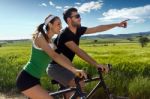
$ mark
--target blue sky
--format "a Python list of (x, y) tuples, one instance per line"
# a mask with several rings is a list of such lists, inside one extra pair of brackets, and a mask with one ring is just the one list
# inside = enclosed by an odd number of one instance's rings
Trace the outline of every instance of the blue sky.
[(89, 27), (117, 22), (130, 18), (129, 24), (128, 28), (125, 29), (121, 28), (115, 28), (111, 30), (104, 32), (100, 32), (103, 34), (116, 34), (133, 33), (145, 31), (150, 31), (150, 0), (0, 0), (0, 24), (1, 22), (0, 29), (0, 40), (9, 39), (14, 39), (31, 38), (34, 31), (39, 24), (44, 22), (44, 18), (49, 14), (53, 14), (59, 16), (62, 20), (63, 29), (66, 25), (63, 19), (62, 18), (62, 14), (64, 10), (70, 7), (74, 7), (78, 8), (79, 12), (81, 15), (82, 21), (82, 25), (85, 26)]

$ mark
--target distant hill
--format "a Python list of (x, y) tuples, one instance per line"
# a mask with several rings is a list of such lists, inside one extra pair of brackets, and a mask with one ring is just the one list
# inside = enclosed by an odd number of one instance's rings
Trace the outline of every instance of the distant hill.
[(32, 39), (19, 39), (17, 40), (0, 40), (1, 44), (3, 42), (9, 42), (7, 43), (14, 41), (28, 41)]
[[(104, 39), (111, 38), (118, 39), (122, 38), (120, 39), (125, 38), (123, 39), (130, 38), (135, 38), (141, 36), (148, 36), (150, 39), (150, 31), (146, 32), (142, 32), (136, 33), (122, 34), (112, 35), (114, 34), (101, 34), (90, 36), (82, 36), (82, 39), (87, 39), (85, 38), (89, 39), (93, 39), (100, 38)], [(0, 44), (6, 43), (10, 43), (16, 41), (31, 41), (31, 39), (20, 39), (16, 40), (0, 40)]]
[(146, 32), (135, 33), (123, 34), (119, 34), (115, 35), (111, 34), (100, 34), (92, 36), (82, 36), (82, 38), (92, 38), (90, 39), (95, 38), (129, 38), (143, 36), (150, 36), (150, 31)]

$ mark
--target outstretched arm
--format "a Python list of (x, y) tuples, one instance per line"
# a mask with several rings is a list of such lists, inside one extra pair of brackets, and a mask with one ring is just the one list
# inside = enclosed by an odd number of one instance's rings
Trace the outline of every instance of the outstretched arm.
[(98, 32), (102, 32), (108, 30), (109, 30), (115, 27), (122, 27), (126, 28), (127, 24), (127, 21), (129, 20), (125, 20), (125, 21), (120, 22), (122, 23), (117, 23), (105, 25), (100, 25), (95, 27), (89, 28), (88, 27), (85, 33), (86, 34), (90, 34)]

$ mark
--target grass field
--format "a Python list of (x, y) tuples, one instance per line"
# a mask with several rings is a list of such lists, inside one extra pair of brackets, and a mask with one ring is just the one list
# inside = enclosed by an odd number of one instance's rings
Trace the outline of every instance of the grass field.
[[(80, 47), (101, 64), (105, 64), (109, 63), (113, 65), (113, 67), (112, 71), (108, 74), (104, 74), (105, 80), (108, 85), (113, 93), (120, 95), (128, 96), (132, 99), (150, 99), (150, 48), (150, 44), (146, 47), (142, 48), (139, 44), (140, 43), (123, 41), (117, 43), (109, 41), (108, 44), (106, 41), (102, 43), (99, 42), (95, 43), (91, 40), (81, 40), (81, 44)], [(22, 68), (26, 63), (28, 60), (30, 56), (31, 45), (31, 41), (18, 41), (14, 42), (8, 43), (0, 47), (0, 92), (5, 92), (9, 93), (13, 92), (17, 92), (17, 90), (15, 86), (15, 80), (17, 75)], [(86, 71), (92, 75), (96, 75), (96, 69), (77, 57), (76, 56), (73, 62), (78, 68), (81, 68), (86, 70)], [(46, 73), (45, 76), (41, 78), (42, 86), (47, 89), (51, 89), (53, 92), (56, 88), (56, 86), (52, 86), (49, 82), (51, 80), (47, 77)], [(103, 97), (103, 93), (102, 89), (99, 89), (99, 93), (96, 94), (95, 97)], [(88, 91), (93, 87), (95, 83), (87, 84), (86, 91)]]

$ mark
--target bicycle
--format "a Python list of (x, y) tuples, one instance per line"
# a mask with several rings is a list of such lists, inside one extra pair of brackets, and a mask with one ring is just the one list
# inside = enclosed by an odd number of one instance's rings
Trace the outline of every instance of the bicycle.
[[(76, 87), (72, 87), (64, 89), (64, 87), (56, 81), (54, 80), (51, 81), (52, 84), (58, 84), (60, 85), (60, 89), (58, 91), (50, 93), (48, 94), (56, 98), (57, 99), (66, 99), (64, 98), (66, 97), (62, 98), (64, 93), (75, 91), (75, 92), (71, 97), (70, 99), (77, 99), (75, 98), (80, 97), (80, 99), (92, 99), (91, 96), (96, 92), (98, 88), (103, 87), (105, 93), (107, 97), (107, 99), (129, 99), (129, 97), (117, 96), (116, 96), (111, 93), (110, 93), (109, 89), (106, 85), (103, 78), (101, 69), (100, 68), (96, 71), (98, 71), (98, 75), (100, 76), (92, 78), (89, 77), (83, 81), (86, 83), (88, 83), (94, 81), (98, 81), (97, 85), (91, 90), (93, 91), (88, 92), (90, 93), (86, 95), (83, 91), (82, 93), (81, 87), (79, 83), (79, 81), (82, 79), (78, 77), (75, 78)], [(112, 67), (111, 63), (110, 65), (109, 63), (107, 66), (109, 70), (110, 71)]]

